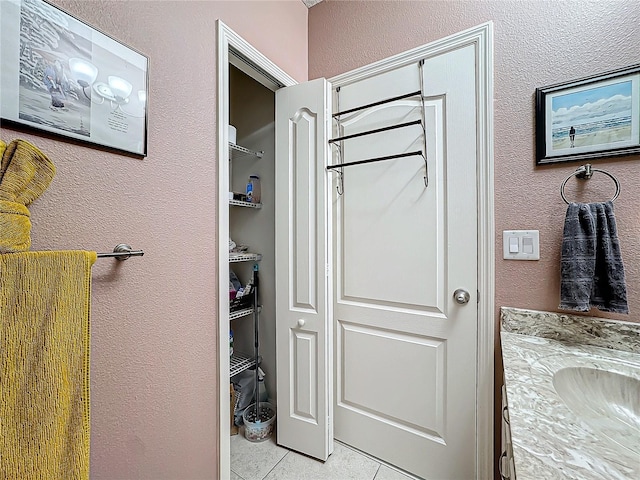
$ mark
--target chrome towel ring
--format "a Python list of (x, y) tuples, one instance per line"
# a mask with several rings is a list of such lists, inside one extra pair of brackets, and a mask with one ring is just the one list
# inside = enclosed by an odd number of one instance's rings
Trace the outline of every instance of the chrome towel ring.
[(592, 168), (591, 164), (585, 164), (577, 169), (562, 182), (560, 191), (562, 199), (568, 204), (570, 204), (565, 195), (564, 190), (568, 180), (575, 176), (576, 177), (582, 179), (590, 179), (594, 172), (599, 172), (604, 174), (611, 178), (615, 184), (616, 190), (614, 195), (610, 201), (615, 201), (618, 197), (620, 193), (620, 184), (617, 178), (613, 175), (603, 170)]

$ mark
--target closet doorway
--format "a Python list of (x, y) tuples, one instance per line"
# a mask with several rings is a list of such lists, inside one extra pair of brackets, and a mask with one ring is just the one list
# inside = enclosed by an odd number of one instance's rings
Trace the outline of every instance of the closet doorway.
[[(278, 444), (324, 460), (332, 450), (334, 422), (336, 438), (420, 476), (444, 478), (493, 478), (493, 301), (492, 74), (492, 26), (487, 24), (332, 79), (342, 92), (327, 94), (329, 86), (322, 80), (313, 81), (317, 93), (334, 103), (323, 110), (317, 103), (292, 105), (292, 97), (305, 97), (306, 84), (283, 89), (296, 83), (223, 25), (219, 23), (219, 110), (220, 206), (219, 211), (220, 299), (226, 298), (228, 281), (228, 150), (228, 75), (230, 52), (242, 58), (258, 77), (265, 77), (275, 86), (271, 89), (293, 109), (285, 117), (289, 133), (275, 169), (291, 169), (292, 161), (304, 166), (286, 174), (285, 186), (284, 227), (276, 226), (286, 244), (274, 270), (282, 269), (290, 280), (277, 280), (276, 304), (285, 306), (277, 311), (277, 388), (268, 393), (278, 401)], [(427, 129), (426, 162), (420, 157), (398, 164), (373, 164), (362, 170), (343, 170), (343, 183), (324, 167), (350, 158), (328, 153), (328, 136), (346, 136), (369, 124), (375, 130), (380, 118), (403, 117), (407, 111), (419, 112)], [(381, 216), (400, 219), (402, 205), (413, 210), (415, 235), (428, 237), (429, 248), (413, 257), (402, 247), (392, 259), (374, 255), (385, 250), (384, 235), (371, 228)], [(229, 418), (226, 346), (228, 307), (222, 301), (219, 308), (220, 334), (220, 478), (229, 475)], [(411, 98), (341, 120), (341, 130), (326, 119), (327, 112), (349, 109), (413, 91), (412, 82), (423, 89), (424, 105)], [(394, 272), (419, 266), (407, 276), (417, 280), (382, 291), (383, 282), (400, 280)], [(449, 87), (461, 74), (469, 77), (458, 93)], [(369, 155), (370, 142), (350, 150), (357, 155)], [(394, 442), (378, 451), (375, 446), (382, 437)], [(403, 138), (411, 144), (423, 137), (406, 133)], [(413, 393), (419, 394), (399, 405), (396, 398)], [(358, 196), (372, 200), (366, 206), (353, 200)], [(319, 141), (303, 135), (321, 132)], [(303, 244), (294, 245), (300, 234), (305, 235)], [(309, 425), (309, 432), (298, 430), (300, 424)], [(336, 196), (334, 188), (338, 186), (344, 195)], [(422, 183), (427, 168), (429, 184)], [(296, 209), (297, 200), (307, 199)], [(412, 365), (403, 370), (399, 364)]]

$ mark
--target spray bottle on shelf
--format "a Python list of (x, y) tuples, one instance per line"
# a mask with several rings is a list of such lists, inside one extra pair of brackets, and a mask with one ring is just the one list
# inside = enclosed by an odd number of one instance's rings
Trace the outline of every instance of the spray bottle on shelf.
[(247, 184), (246, 193), (247, 201), (251, 203), (260, 203), (261, 199), (261, 187), (260, 180), (259, 176), (255, 175), (251, 175)]

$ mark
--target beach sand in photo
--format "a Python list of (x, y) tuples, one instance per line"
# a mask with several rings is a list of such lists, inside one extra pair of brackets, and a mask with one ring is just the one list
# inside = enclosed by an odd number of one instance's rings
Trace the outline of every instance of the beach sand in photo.
[[(614, 127), (584, 134), (575, 136), (575, 148), (588, 146), (601, 145), (623, 141), (627, 141), (631, 139), (631, 124), (623, 127)], [(553, 150), (567, 149), (571, 148), (569, 136), (568, 135), (564, 138), (553, 141)]]

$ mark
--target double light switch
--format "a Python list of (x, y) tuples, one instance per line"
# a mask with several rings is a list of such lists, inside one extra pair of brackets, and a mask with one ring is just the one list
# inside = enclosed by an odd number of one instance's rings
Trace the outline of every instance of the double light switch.
[(539, 251), (539, 231), (535, 230), (512, 230), (510, 231), (503, 231), (503, 258), (515, 260), (539, 260), (540, 256)]

